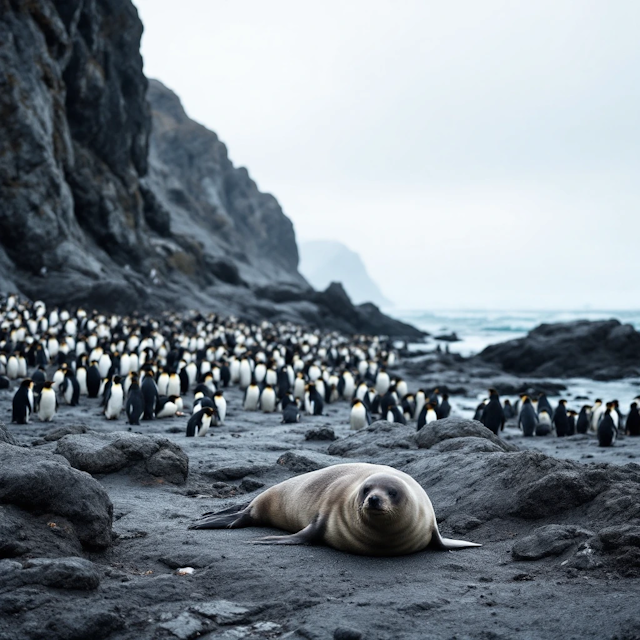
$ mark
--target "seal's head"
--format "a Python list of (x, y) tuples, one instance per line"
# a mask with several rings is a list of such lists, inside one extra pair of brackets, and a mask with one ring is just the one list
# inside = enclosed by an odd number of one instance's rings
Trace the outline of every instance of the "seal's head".
[(393, 517), (402, 506), (407, 499), (407, 487), (400, 477), (385, 473), (377, 473), (369, 477), (360, 485), (357, 496), (358, 511), (363, 518), (374, 518)]

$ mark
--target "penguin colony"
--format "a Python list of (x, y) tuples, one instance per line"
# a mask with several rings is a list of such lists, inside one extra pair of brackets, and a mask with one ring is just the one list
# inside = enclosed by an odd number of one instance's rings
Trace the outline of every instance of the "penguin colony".
[(554, 410), (544, 392), (535, 398), (523, 393), (513, 407), (508, 399), (501, 404), (497, 390), (490, 388), (488, 397), (477, 406), (474, 419), (480, 421), (497, 435), (504, 427), (506, 420), (514, 419), (525, 437), (554, 435), (562, 437), (591, 432), (597, 434), (599, 445), (603, 447), (613, 446), (621, 430), (625, 435), (640, 436), (640, 396), (631, 403), (629, 412), (626, 417), (621, 413), (618, 400), (613, 400), (604, 404), (601, 399), (596, 399), (592, 405), (584, 404), (579, 412), (567, 408), (567, 400), (561, 399)]
[[(405, 381), (387, 373), (398, 361), (391, 344), (377, 337), (359, 336), (350, 339), (340, 334), (306, 330), (289, 323), (253, 325), (212, 315), (165, 313), (160, 319), (121, 316), (46, 308), (44, 302), (25, 302), (12, 295), (0, 302), (0, 389), (18, 385), (13, 398), (12, 422), (26, 424), (36, 415), (43, 423), (53, 420), (61, 405), (78, 406), (82, 397), (99, 398), (105, 420), (125, 420), (131, 425), (140, 425), (140, 421), (185, 415), (187, 437), (205, 436), (211, 428), (224, 424), (228, 406), (223, 389), (235, 385), (244, 390), (243, 411), (281, 412), (283, 423), (299, 423), (302, 414), (322, 415), (325, 405), (340, 401), (351, 402), (350, 429), (363, 429), (376, 418), (404, 424), (414, 420), (419, 430), (431, 422), (450, 416), (449, 396), (438, 389), (410, 392)], [(568, 409), (562, 399), (554, 411), (543, 393), (534, 399), (523, 394), (514, 407), (506, 400), (503, 406), (495, 389), (489, 389), (489, 397), (479, 405), (474, 417), (498, 435), (507, 420), (515, 417), (525, 436), (595, 432), (602, 446), (613, 445), (624, 420), (616, 401), (583, 406), (579, 413)], [(626, 418), (625, 429), (629, 435), (640, 435), (640, 398), (635, 399)], [(186, 416), (184, 399), (192, 393), (191, 414)]]
[(243, 411), (282, 412), (282, 423), (298, 423), (302, 414), (322, 415), (326, 404), (342, 401), (351, 402), (350, 426), (357, 430), (371, 423), (372, 416), (403, 423), (415, 419), (420, 427), (440, 417), (448, 417), (450, 409), (446, 394), (409, 393), (405, 380), (391, 377), (386, 369), (397, 363), (397, 354), (389, 343), (376, 337), (357, 336), (349, 339), (339, 334), (305, 330), (289, 323), (251, 325), (235, 320), (197, 314), (165, 314), (159, 319), (98, 314), (84, 311), (48, 310), (42, 301), (26, 302), (9, 295), (0, 306), (0, 389), (19, 383), (13, 399), (13, 422), (27, 424), (36, 412), (41, 421), (52, 421), (61, 405), (77, 406), (83, 397), (99, 398), (105, 420), (125, 420), (131, 425), (139, 425), (141, 421), (186, 415), (185, 398), (193, 396), (186, 426), (186, 437), (205, 436), (212, 427), (224, 424), (228, 406), (223, 389), (235, 385), (244, 390)]

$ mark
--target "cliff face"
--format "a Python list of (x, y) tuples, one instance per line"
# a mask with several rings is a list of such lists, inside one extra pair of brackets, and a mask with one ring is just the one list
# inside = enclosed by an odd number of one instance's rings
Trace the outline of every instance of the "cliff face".
[(120, 313), (195, 308), (242, 316), (250, 320), (283, 319), (357, 332), (379, 325), (382, 333), (395, 326), (399, 335), (410, 335), (412, 328), (354, 307), (345, 295), (338, 313), (329, 310), (336, 296), (315, 293), (298, 271), (298, 254), (293, 227), (273, 196), (259, 192), (245, 168), (234, 168), (219, 137), (187, 117), (177, 96), (158, 82), (145, 79), (139, 48), (142, 26), (131, 0), (0, 0), (0, 292), (18, 292), (54, 305), (83, 305)]
[(30, 2), (0, 0), (0, 202), (0, 258), (6, 279), (29, 296), (69, 302), (100, 295), (99, 283), (106, 280), (134, 294), (136, 279), (122, 272), (127, 264), (135, 270), (143, 268), (148, 255), (143, 214), (144, 202), (139, 186), (139, 177), (147, 171), (147, 151), (150, 120), (139, 43), (142, 27), (132, 4), (118, 0), (94, 2), (37, 0)]
[(148, 182), (165, 209), (169, 211), (172, 232), (198, 247), (207, 265), (231, 257), (238, 268), (240, 277), (248, 283), (263, 285), (277, 281), (308, 286), (298, 272), (298, 253), (293, 226), (272, 195), (261, 193), (244, 168), (235, 168), (228, 157), (226, 147), (215, 134), (187, 117), (177, 96), (158, 81), (150, 80), (148, 95), (153, 115), (153, 123), (150, 150), (150, 173)]

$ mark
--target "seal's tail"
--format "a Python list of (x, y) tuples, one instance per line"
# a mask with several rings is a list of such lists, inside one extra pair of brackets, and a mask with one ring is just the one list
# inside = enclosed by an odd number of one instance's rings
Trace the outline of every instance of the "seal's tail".
[(250, 526), (254, 523), (248, 509), (248, 504), (243, 505), (239, 505), (217, 512), (209, 512), (202, 515), (200, 519), (188, 527), (190, 529), (207, 529), (238, 528)]
[(473, 547), (479, 547), (483, 545), (477, 543), (461, 540), (451, 539), (442, 537), (439, 531), (436, 527), (432, 535), (430, 546), (443, 550), (450, 550)]

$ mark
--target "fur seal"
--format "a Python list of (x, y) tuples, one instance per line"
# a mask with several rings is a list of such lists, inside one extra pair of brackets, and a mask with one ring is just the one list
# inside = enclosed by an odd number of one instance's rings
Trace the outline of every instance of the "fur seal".
[(270, 536), (254, 541), (261, 544), (289, 544), (324, 543), (338, 550), (356, 554), (374, 556), (397, 556), (421, 551), (430, 545), (443, 550), (482, 546), (472, 542), (444, 538), (440, 535), (432, 505), (424, 489), (410, 476), (391, 467), (364, 463), (349, 463), (335, 465), (293, 477), (266, 490), (247, 504), (234, 507), (215, 513), (206, 513), (189, 529), (226, 528), (239, 528), (253, 526), (268, 526), (283, 529), (293, 534), (285, 536)]

